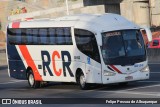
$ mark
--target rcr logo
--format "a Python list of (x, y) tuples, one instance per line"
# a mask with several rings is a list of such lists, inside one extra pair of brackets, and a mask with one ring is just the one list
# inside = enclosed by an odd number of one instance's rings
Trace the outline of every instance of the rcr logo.
[[(48, 71), (50, 76), (54, 76), (52, 70), (51, 72), (51, 68), (49, 66), (52, 61), (53, 70), (55, 75), (57, 76), (61, 76), (62, 74), (62, 69), (63, 69), (63, 74), (65, 78), (66, 76), (66, 72), (67, 70), (69, 74), (71, 77), (75, 77), (74, 76), (70, 68), (71, 61), (71, 57), (69, 52), (67, 51), (61, 51), (61, 53), (60, 55), (58, 51), (53, 51), (52, 56), (51, 58), (50, 55), (48, 51), (41, 51), (42, 62), (43, 74), (45, 77), (46, 75), (46, 70)], [(57, 68), (56, 65), (55, 57), (56, 58), (61, 59), (62, 56), (62, 64), (63, 68)], [(65, 61), (65, 57), (69, 58), (68, 59), (68, 61)]]

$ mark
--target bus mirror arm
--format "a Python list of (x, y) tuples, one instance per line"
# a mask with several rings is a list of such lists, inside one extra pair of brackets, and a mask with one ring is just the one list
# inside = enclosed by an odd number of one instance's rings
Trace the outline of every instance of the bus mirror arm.
[(142, 33), (144, 30), (146, 33), (146, 35), (149, 43), (150, 42), (152, 41), (152, 34), (149, 28), (148, 27), (145, 27), (141, 28)]

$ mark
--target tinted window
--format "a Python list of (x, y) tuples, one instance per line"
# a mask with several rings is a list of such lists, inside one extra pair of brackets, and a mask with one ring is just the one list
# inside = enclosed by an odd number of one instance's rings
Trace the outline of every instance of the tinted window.
[(9, 38), (8, 39), (10, 44), (21, 44), (21, 29), (10, 29), (12, 30), (8, 30), (8, 36)]
[(79, 29), (75, 29), (75, 36), (76, 44), (78, 48), (81, 52), (95, 60), (95, 61), (100, 62), (100, 58), (98, 49), (97, 42), (95, 36), (92, 32), (85, 30)]
[(12, 29), (8, 29), (8, 39), (10, 44), (19, 45), (70, 45), (74, 44), (72, 42), (71, 32), (71, 28), (67, 28), (67, 27), (65, 28), (28, 28), (24, 29), (26, 28), (15, 29), (11, 28)]
[(17, 44), (21, 44), (21, 29), (17, 29), (16, 32), (16, 42)]
[(71, 32), (70, 28), (64, 28), (64, 32), (65, 42), (67, 45), (71, 45), (72, 43)]
[(102, 33), (102, 48), (101, 46), (102, 54), (103, 58), (106, 65), (112, 64), (119, 65), (124, 65), (128, 64), (128, 65), (141, 62), (146, 60), (146, 55), (144, 43), (141, 32), (139, 30), (133, 29), (134, 30), (130, 29), (132, 30), (125, 30), (109, 32)]
[(8, 34), (8, 40), (10, 44), (16, 44), (16, 36), (15, 38), (16, 34), (16, 33), (14, 29), (9, 29), (7, 30)]
[(33, 38), (32, 29), (26, 29), (27, 42), (26, 44), (32, 44), (33, 42)]
[(57, 28), (56, 31), (56, 35), (55, 33), (56, 37), (56, 40), (57, 44), (62, 45), (72, 45), (71, 31), (71, 29), (69, 28)]
[(154, 40), (153, 42), (153, 46), (158, 46), (159, 45), (159, 41), (158, 40)]
[(55, 45), (56, 43), (56, 30), (54, 28), (50, 28), (49, 31), (49, 44)]
[(41, 41), (37, 41), (39, 40), (38, 35), (38, 29), (32, 29), (31, 31), (33, 42), (32, 40), (32, 44), (36, 45), (41, 43), (39, 42)]
[(57, 28), (56, 31), (56, 36), (57, 34), (56, 40), (57, 38), (57, 44), (61, 45), (65, 44), (65, 40), (64, 29), (60, 28)]
[(48, 41), (47, 33), (47, 29), (39, 29), (39, 34), (40, 40), (40, 44), (49, 44)]
[(26, 34), (26, 29), (21, 29), (21, 38), (22, 40), (21, 44), (26, 44), (28, 41)]

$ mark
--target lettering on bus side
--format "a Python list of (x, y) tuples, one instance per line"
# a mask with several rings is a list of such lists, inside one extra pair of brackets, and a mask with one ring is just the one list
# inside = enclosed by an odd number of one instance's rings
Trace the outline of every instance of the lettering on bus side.
[[(51, 63), (52, 62), (53, 68), (54, 74), (57, 76), (61, 76), (62, 74), (62, 68), (63, 70), (63, 75), (64, 77), (68, 76), (66, 74), (67, 70), (69, 74), (71, 77), (75, 77), (74, 76), (70, 68), (71, 60), (71, 56), (69, 52), (67, 51), (61, 51), (61, 53), (57, 52), (59, 51), (54, 51), (52, 54), (52, 61), (51, 60), (50, 55), (48, 51), (41, 51), (42, 62), (43, 74), (45, 77), (46, 75), (46, 71), (48, 71), (50, 76), (54, 76), (52, 71), (51, 73), (51, 70), (53, 70), (49, 67)], [(55, 58), (61, 59), (62, 57), (62, 63), (63, 67), (58, 69), (56, 66), (56, 63)], [(68, 60), (67, 61), (65, 60), (66, 56)]]

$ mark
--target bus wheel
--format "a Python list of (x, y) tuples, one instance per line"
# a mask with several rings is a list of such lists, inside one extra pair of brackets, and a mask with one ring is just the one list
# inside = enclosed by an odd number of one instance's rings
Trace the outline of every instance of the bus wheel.
[(34, 75), (33, 75), (32, 71), (29, 71), (28, 74), (28, 79), (27, 77), (28, 81), (28, 82), (31, 88), (39, 88), (40, 86), (40, 81), (35, 81)]
[(86, 83), (84, 74), (82, 73), (80, 73), (78, 83), (79, 81), (80, 88), (83, 90), (88, 89), (88, 86), (90, 86)]

